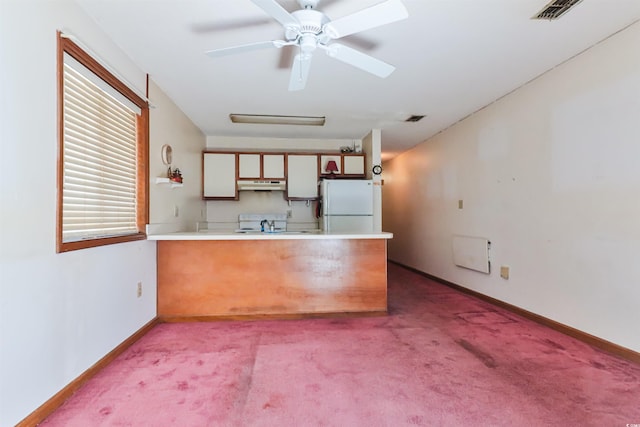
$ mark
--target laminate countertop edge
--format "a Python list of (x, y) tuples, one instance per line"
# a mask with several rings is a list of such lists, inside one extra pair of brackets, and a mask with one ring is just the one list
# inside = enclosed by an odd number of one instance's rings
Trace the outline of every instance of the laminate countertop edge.
[(393, 234), (388, 232), (370, 233), (336, 233), (314, 232), (293, 232), (271, 233), (239, 233), (224, 231), (200, 231), (198, 232), (175, 232), (159, 234), (148, 234), (146, 239), (159, 241), (170, 240), (195, 240), (201, 241), (212, 240), (217, 240), (221, 241), (226, 240), (316, 240), (339, 239), (393, 239)]

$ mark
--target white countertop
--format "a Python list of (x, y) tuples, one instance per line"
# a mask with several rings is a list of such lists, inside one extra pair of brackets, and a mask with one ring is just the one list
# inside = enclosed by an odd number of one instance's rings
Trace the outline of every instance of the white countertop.
[(394, 234), (385, 232), (375, 233), (331, 233), (320, 231), (305, 232), (303, 231), (295, 231), (268, 233), (253, 232), (245, 233), (237, 233), (233, 231), (215, 230), (208, 230), (196, 232), (174, 232), (158, 234), (147, 234), (147, 240), (310, 240), (333, 239), (392, 239)]

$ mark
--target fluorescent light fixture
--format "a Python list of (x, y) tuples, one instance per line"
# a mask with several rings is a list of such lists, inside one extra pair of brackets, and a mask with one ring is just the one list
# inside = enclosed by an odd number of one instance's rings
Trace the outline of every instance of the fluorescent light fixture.
[(322, 126), (325, 124), (325, 117), (301, 116), (264, 115), (239, 114), (230, 114), (229, 117), (233, 123), (258, 124), (270, 124), (293, 125), (299, 125)]

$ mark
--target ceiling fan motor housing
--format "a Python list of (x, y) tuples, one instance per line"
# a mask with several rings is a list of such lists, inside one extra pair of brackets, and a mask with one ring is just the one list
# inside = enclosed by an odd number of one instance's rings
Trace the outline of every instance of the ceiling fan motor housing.
[(298, 10), (291, 13), (300, 24), (299, 30), (301, 34), (310, 33), (316, 35), (320, 34), (325, 24), (330, 22), (329, 18), (321, 12), (314, 10), (306, 9), (308, 10)]
[(299, 41), (299, 45), (301, 50), (304, 54), (309, 55), (315, 51), (319, 42), (323, 42), (318, 38), (322, 33), (324, 25), (331, 21), (324, 13), (311, 9), (294, 11), (292, 14), (299, 23), (298, 33), (300, 38)]

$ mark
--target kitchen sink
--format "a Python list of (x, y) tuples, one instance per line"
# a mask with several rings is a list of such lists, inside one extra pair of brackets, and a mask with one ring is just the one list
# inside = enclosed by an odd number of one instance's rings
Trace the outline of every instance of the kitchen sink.
[(235, 233), (248, 234), (316, 234), (320, 232), (320, 230), (290, 230), (292, 231), (287, 230), (265, 231), (264, 232), (257, 230), (244, 230), (240, 229), (235, 231)]

